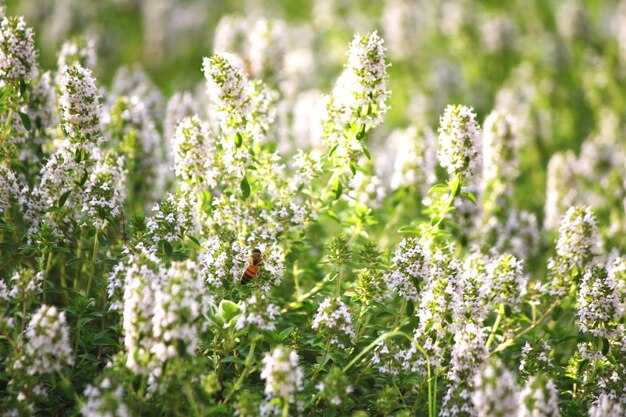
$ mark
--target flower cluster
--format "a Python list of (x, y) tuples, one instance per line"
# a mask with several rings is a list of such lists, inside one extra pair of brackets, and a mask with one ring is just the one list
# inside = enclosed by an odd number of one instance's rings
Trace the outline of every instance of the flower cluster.
[(107, 152), (98, 156), (96, 165), (91, 172), (84, 189), (85, 197), (82, 211), (88, 214), (93, 221), (93, 226), (99, 230), (105, 229), (110, 219), (119, 217), (122, 211), (126, 195), (125, 173), (123, 168), (124, 158), (113, 152)]
[(421, 242), (415, 238), (406, 238), (399, 243), (394, 253), (393, 262), (394, 266), (389, 274), (385, 275), (384, 279), (391, 291), (408, 300), (416, 302), (420, 299), (420, 290), (430, 273), (429, 265), (428, 254), (424, 249)]
[(551, 356), (552, 348), (547, 341), (538, 339), (527, 342), (522, 348), (519, 368), (519, 372), (522, 377), (527, 378), (531, 375), (544, 374), (550, 374), (554, 369), (554, 363)]
[(356, 336), (352, 321), (352, 317), (349, 310), (340, 298), (336, 297), (334, 298), (327, 298), (321, 302), (315, 315), (313, 321), (311, 328), (316, 331), (323, 333), (331, 345), (344, 349), (349, 345), (355, 343)]
[(348, 382), (340, 367), (334, 367), (330, 369), (323, 382), (316, 384), (316, 388), (320, 391), (320, 396), (334, 406), (339, 406), (344, 402), (348, 400), (354, 389)]
[(210, 161), (210, 156), (213, 152), (210, 147), (209, 133), (208, 126), (204, 123), (196, 116), (184, 119), (177, 125), (172, 144), (175, 172), (180, 180), (189, 182), (192, 185), (198, 185), (204, 182), (210, 186), (215, 187), (216, 175), (211, 175), (211, 171), (207, 170), (206, 162)]
[(127, 353), (126, 366), (134, 372), (155, 377), (159, 375), (162, 363), (183, 353), (193, 358), (198, 343), (199, 319), (205, 310), (204, 293), (204, 284), (195, 270), (196, 266), (192, 261), (173, 264), (170, 268), (165, 267), (155, 255), (144, 251), (140, 255), (129, 257), (125, 277), (122, 314), (123, 318), (124, 342)]
[(71, 66), (75, 63), (79, 64), (83, 67), (93, 70), (96, 66), (96, 62), (95, 41), (92, 39), (88, 39), (80, 37), (64, 42), (58, 54), (57, 63), (57, 67), (62, 73), (64, 69)]
[(223, 55), (217, 54), (209, 58), (205, 58), (203, 62), (203, 66), (208, 88), (209, 94), (216, 111), (222, 116), (221, 126), (224, 131), (230, 134), (242, 133), (245, 129), (246, 125), (246, 119), (249, 115), (251, 110), (251, 104), (247, 94), (248, 85), (248, 81), (247, 77), (239, 67), (230, 59)]
[(556, 247), (556, 252), (558, 257), (566, 262), (568, 271), (574, 269), (581, 271), (592, 259), (595, 255), (599, 245), (598, 232), (595, 218), (589, 207), (570, 207), (562, 218), (559, 228), (559, 237)]
[(520, 407), (516, 415), (519, 417), (560, 417), (558, 401), (558, 391), (553, 381), (540, 376), (532, 376), (527, 382), (519, 395)]
[(236, 323), (236, 329), (240, 330), (247, 326), (255, 327), (260, 330), (276, 330), (276, 321), (280, 314), (278, 307), (274, 304), (269, 302), (265, 294), (253, 294), (251, 297), (241, 302), (241, 311)]
[(595, 402), (592, 406), (589, 411), (589, 417), (616, 417), (623, 416), (625, 411), (623, 405), (611, 398), (606, 394), (602, 394), (597, 398)]
[[(443, 402), (441, 415), (445, 417), (451, 417), (459, 415), (474, 415), (472, 404), (468, 399), (481, 395), (482, 386), (475, 381), (475, 375), (487, 357), (487, 349), (485, 345), (485, 330), (469, 322), (464, 328), (456, 332), (450, 360), (450, 368), (446, 376), (449, 383)], [(480, 414), (479, 407), (474, 401), (474, 405), (481, 416), (486, 414)], [(471, 385), (476, 385), (476, 390), (472, 393)], [(490, 393), (483, 394), (488, 397)]]
[(26, 330), (27, 341), (23, 355), (14, 364), (14, 368), (20, 368), (25, 367), (28, 374), (32, 375), (49, 373), (61, 370), (64, 366), (73, 364), (74, 360), (70, 343), (69, 328), (66, 322), (65, 313), (52, 306), (42, 305), (32, 317)]
[(88, 385), (85, 390), (84, 394), (87, 398), (81, 409), (82, 416), (90, 417), (129, 417), (132, 415), (128, 407), (124, 401), (124, 388), (120, 385), (116, 386), (108, 377), (104, 377), (97, 386)]
[(615, 338), (617, 329), (616, 328), (617, 324), (624, 314), (624, 306), (621, 305), (616, 290), (616, 283), (608, 273), (606, 268), (596, 266), (587, 270), (581, 280), (577, 298), (578, 304), (577, 308), (578, 324), (581, 332), (604, 338)]
[(556, 256), (550, 259), (548, 266), (548, 272), (551, 277), (551, 294), (563, 294), (569, 291), (571, 281), (583, 273), (586, 267), (592, 263), (599, 247), (598, 231), (595, 218), (589, 207), (581, 207), (571, 206), (562, 218), (559, 228), (559, 236), (556, 246)]
[(6, 82), (15, 82), (21, 80), (27, 83), (34, 79), (38, 73), (37, 58), (37, 53), (34, 46), (33, 31), (26, 24), (22, 17), (7, 17), (0, 13), (0, 78)]
[(267, 353), (263, 360), (263, 369), (261, 373), (261, 378), (265, 380), (265, 392), (268, 397), (279, 397), (288, 402), (294, 402), (295, 396), (302, 387), (304, 374), (302, 369), (299, 365), (299, 357), (297, 352), (286, 347), (279, 345), (273, 349), (271, 353)]
[(72, 143), (84, 145), (97, 138), (100, 133), (100, 109), (99, 98), (96, 86), (95, 81), (90, 70), (81, 66), (80, 64), (76, 63), (71, 66), (63, 68), (63, 75), (60, 84), (59, 109), (61, 119), (65, 132)]
[(376, 31), (365, 35), (356, 35), (350, 44), (348, 59), (345, 70), (339, 79), (334, 94), (338, 99), (343, 111), (342, 120), (346, 123), (355, 123), (359, 126), (364, 126), (368, 129), (373, 128), (382, 123), (383, 117), (387, 111), (387, 101), (389, 94), (386, 83), (387, 79), (386, 48), (383, 40), (378, 35)]
[[(482, 177), (484, 193), (490, 199), (492, 204), (500, 204), (500, 196), (510, 195), (512, 189), (510, 185), (514, 183), (519, 174), (518, 153), (519, 142), (515, 132), (513, 122), (510, 116), (494, 111), (487, 116), (484, 123), (483, 136), (483, 170)], [(483, 199), (483, 204), (487, 203)]]
[(468, 179), (472, 178), (478, 171), (481, 166), (481, 136), (480, 127), (476, 121), (476, 115), (471, 108), (460, 105), (448, 105), (440, 119), (439, 136), (439, 145), (438, 156), (441, 166), (445, 168), (450, 176), (461, 176)]
[(514, 309), (519, 309), (519, 305), (526, 293), (526, 289), (528, 282), (528, 278), (523, 271), (523, 262), (518, 260), (512, 255), (505, 254), (499, 257), (486, 266), (487, 277), (486, 278), (490, 286), (494, 302), (499, 304), (506, 305)]
[(474, 390), (471, 396), (471, 400), (477, 414), (482, 417), (499, 417), (517, 414), (519, 403), (519, 394), (515, 382), (513, 374), (505, 368), (501, 362), (495, 360), (495, 363), (487, 362), (485, 363), (479, 373), (477, 373), (473, 380)]
[(4, 280), (0, 281), (0, 300), (7, 302), (15, 301), (24, 298), (30, 298), (43, 290), (44, 272), (40, 271), (36, 273), (34, 271), (27, 269), (18, 269), (8, 281), (8, 285)]

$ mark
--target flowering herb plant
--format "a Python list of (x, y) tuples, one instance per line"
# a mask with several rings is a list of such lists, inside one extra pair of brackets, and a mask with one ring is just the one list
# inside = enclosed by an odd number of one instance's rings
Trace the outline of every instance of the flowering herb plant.
[[(345, 66), (325, 92), (300, 91), (300, 77), (290, 72), (286, 22), (264, 19), (252, 22), (225, 16), (216, 29), (215, 49), (196, 70), (205, 77), (200, 91), (174, 93), (167, 102), (142, 69), (120, 69), (109, 89), (100, 85), (94, 43), (81, 37), (64, 43), (54, 70), (46, 72), (40, 67), (32, 29), (23, 20), (0, 12), (0, 414), (10, 416), (51, 415), (120, 416), (364, 416), (492, 417), (625, 416), (626, 410), (626, 258), (624, 254), (625, 148), (605, 130), (585, 140), (579, 157), (570, 152), (544, 154), (547, 181), (532, 179), (532, 185), (546, 187), (545, 211), (532, 211), (516, 188), (535, 134), (523, 123), (536, 112), (500, 99), (484, 117), (466, 104), (441, 105), (438, 124), (417, 115), (408, 127), (384, 130), (391, 106), (390, 56), (406, 60), (394, 39), (389, 47), (377, 31), (356, 34), (342, 52)], [(504, 34), (486, 43), (486, 54), (509, 48)], [(563, 25), (562, 37), (585, 36)]]

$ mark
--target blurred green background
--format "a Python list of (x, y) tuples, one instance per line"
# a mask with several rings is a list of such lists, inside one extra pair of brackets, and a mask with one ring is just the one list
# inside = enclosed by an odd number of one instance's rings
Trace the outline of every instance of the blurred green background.
[(611, 136), (611, 140), (622, 142), (626, 104), (623, 83), (626, 72), (626, 2), (614, 0), (512, 0), (508, 1), (490, 0), (415, 0), (354, 1), (344, 0), (267, 1), (133, 0), (102, 1), (94, 0), (8, 0), (8, 14), (22, 14), (35, 30), (43, 67), (54, 69), (58, 50), (65, 40), (77, 35), (84, 35), (95, 40), (98, 58), (95, 74), (101, 84), (108, 86), (119, 66), (141, 64), (167, 97), (176, 91), (199, 89), (202, 82), (201, 60), (213, 52), (216, 27), (224, 16), (239, 16), (251, 23), (260, 18), (279, 19), (287, 23), (285, 38), (287, 50), (309, 55), (308, 69), (297, 83), (297, 92), (312, 88), (329, 93), (345, 61), (348, 44), (355, 32), (379, 31), (389, 46), (391, 109), (379, 134), (383, 139), (393, 128), (413, 123), (423, 123), (435, 127), (446, 103), (462, 103), (475, 107), (481, 121), (495, 106), (510, 113), (520, 122), (524, 138), (519, 194), (521, 206), (541, 213), (545, 199), (545, 168), (553, 152), (569, 149), (578, 152), (583, 141), (593, 135)]

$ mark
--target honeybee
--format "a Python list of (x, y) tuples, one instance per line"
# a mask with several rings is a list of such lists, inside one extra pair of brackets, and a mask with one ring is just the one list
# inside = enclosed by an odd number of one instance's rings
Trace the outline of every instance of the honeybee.
[(259, 271), (259, 267), (263, 264), (262, 253), (259, 249), (256, 248), (252, 250), (249, 258), (249, 262), (247, 267), (244, 271), (240, 279), (240, 281), (243, 285), (247, 284), (256, 277)]

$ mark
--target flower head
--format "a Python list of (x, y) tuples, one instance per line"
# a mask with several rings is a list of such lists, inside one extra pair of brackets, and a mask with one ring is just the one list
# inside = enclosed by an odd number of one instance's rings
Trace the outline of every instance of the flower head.
[(100, 132), (100, 111), (99, 98), (94, 78), (90, 70), (83, 67), (80, 64), (76, 63), (71, 66), (64, 68), (60, 83), (59, 110), (64, 129), (70, 141), (74, 143), (86, 144), (97, 136)]
[(561, 220), (559, 231), (559, 236), (556, 247), (557, 257), (564, 262), (568, 270), (576, 269), (580, 271), (592, 260), (598, 248), (599, 244), (598, 231), (595, 217), (589, 207), (582, 207), (574, 206), (569, 208)]
[(70, 342), (69, 328), (67, 324), (64, 312), (60, 312), (56, 307), (52, 306), (42, 305), (33, 316), (29, 322), (26, 334), (28, 341), (26, 345), (24, 357), (19, 360), (24, 361), (27, 371), (30, 375), (43, 374), (49, 373), (61, 370), (64, 366), (73, 364), (72, 350)]
[(520, 405), (518, 417), (559, 417), (560, 415), (558, 404), (558, 399), (559, 395), (556, 387), (553, 381), (540, 376), (530, 377), (520, 394)]
[(440, 119), (439, 136), (439, 147), (438, 156), (441, 166), (445, 168), (450, 176), (460, 175), (466, 178), (471, 178), (478, 170), (481, 164), (481, 135), (480, 128), (476, 120), (476, 116), (472, 108), (461, 105), (448, 105)]
[(478, 415), (482, 417), (502, 417), (516, 414), (518, 410), (519, 393), (512, 373), (506, 369), (500, 361), (494, 361), (485, 363), (480, 371), (474, 378), (474, 391), (471, 396), (471, 400), (475, 408)]
[(0, 79), (8, 81), (17, 81), (22, 80), (27, 83), (34, 79), (37, 73), (37, 53), (34, 46), (33, 33), (32, 29), (28, 27), (22, 17), (5, 17), (0, 16)]
[(246, 126), (246, 118), (249, 114), (251, 110), (251, 104), (247, 93), (248, 87), (248, 79), (246, 74), (231, 60), (226, 57), (226, 55), (216, 54), (210, 58), (204, 58), (203, 63), (203, 68), (207, 82), (208, 92), (215, 109), (220, 114), (220, 125), (227, 133), (240, 133), (244, 131)]
[(337, 83), (335, 94), (340, 104), (345, 110), (344, 121), (349, 123), (354, 122), (372, 129), (382, 123), (383, 117), (387, 111), (387, 101), (389, 94), (387, 87), (387, 80), (386, 47), (383, 39), (378, 36), (377, 31), (364, 35), (356, 34), (349, 47), (348, 62), (342, 75)]
[(269, 397), (279, 397), (291, 402), (295, 399), (295, 394), (301, 389), (304, 375), (302, 368), (298, 365), (299, 359), (297, 352), (286, 347), (279, 345), (273, 349), (271, 353), (266, 354), (263, 360), (263, 369), (260, 377), (266, 381), (265, 392)]
[(347, 348), (349, 344), (354, 344), (356, 336), (352, 322), (352, 317), (347, 307), (340, 298), (327, 298), (320, 304), (313, 320), (312, 329), (318, 331), (323, 332), (327, 338), (329, 338), (331, 344), (343, 349)]

